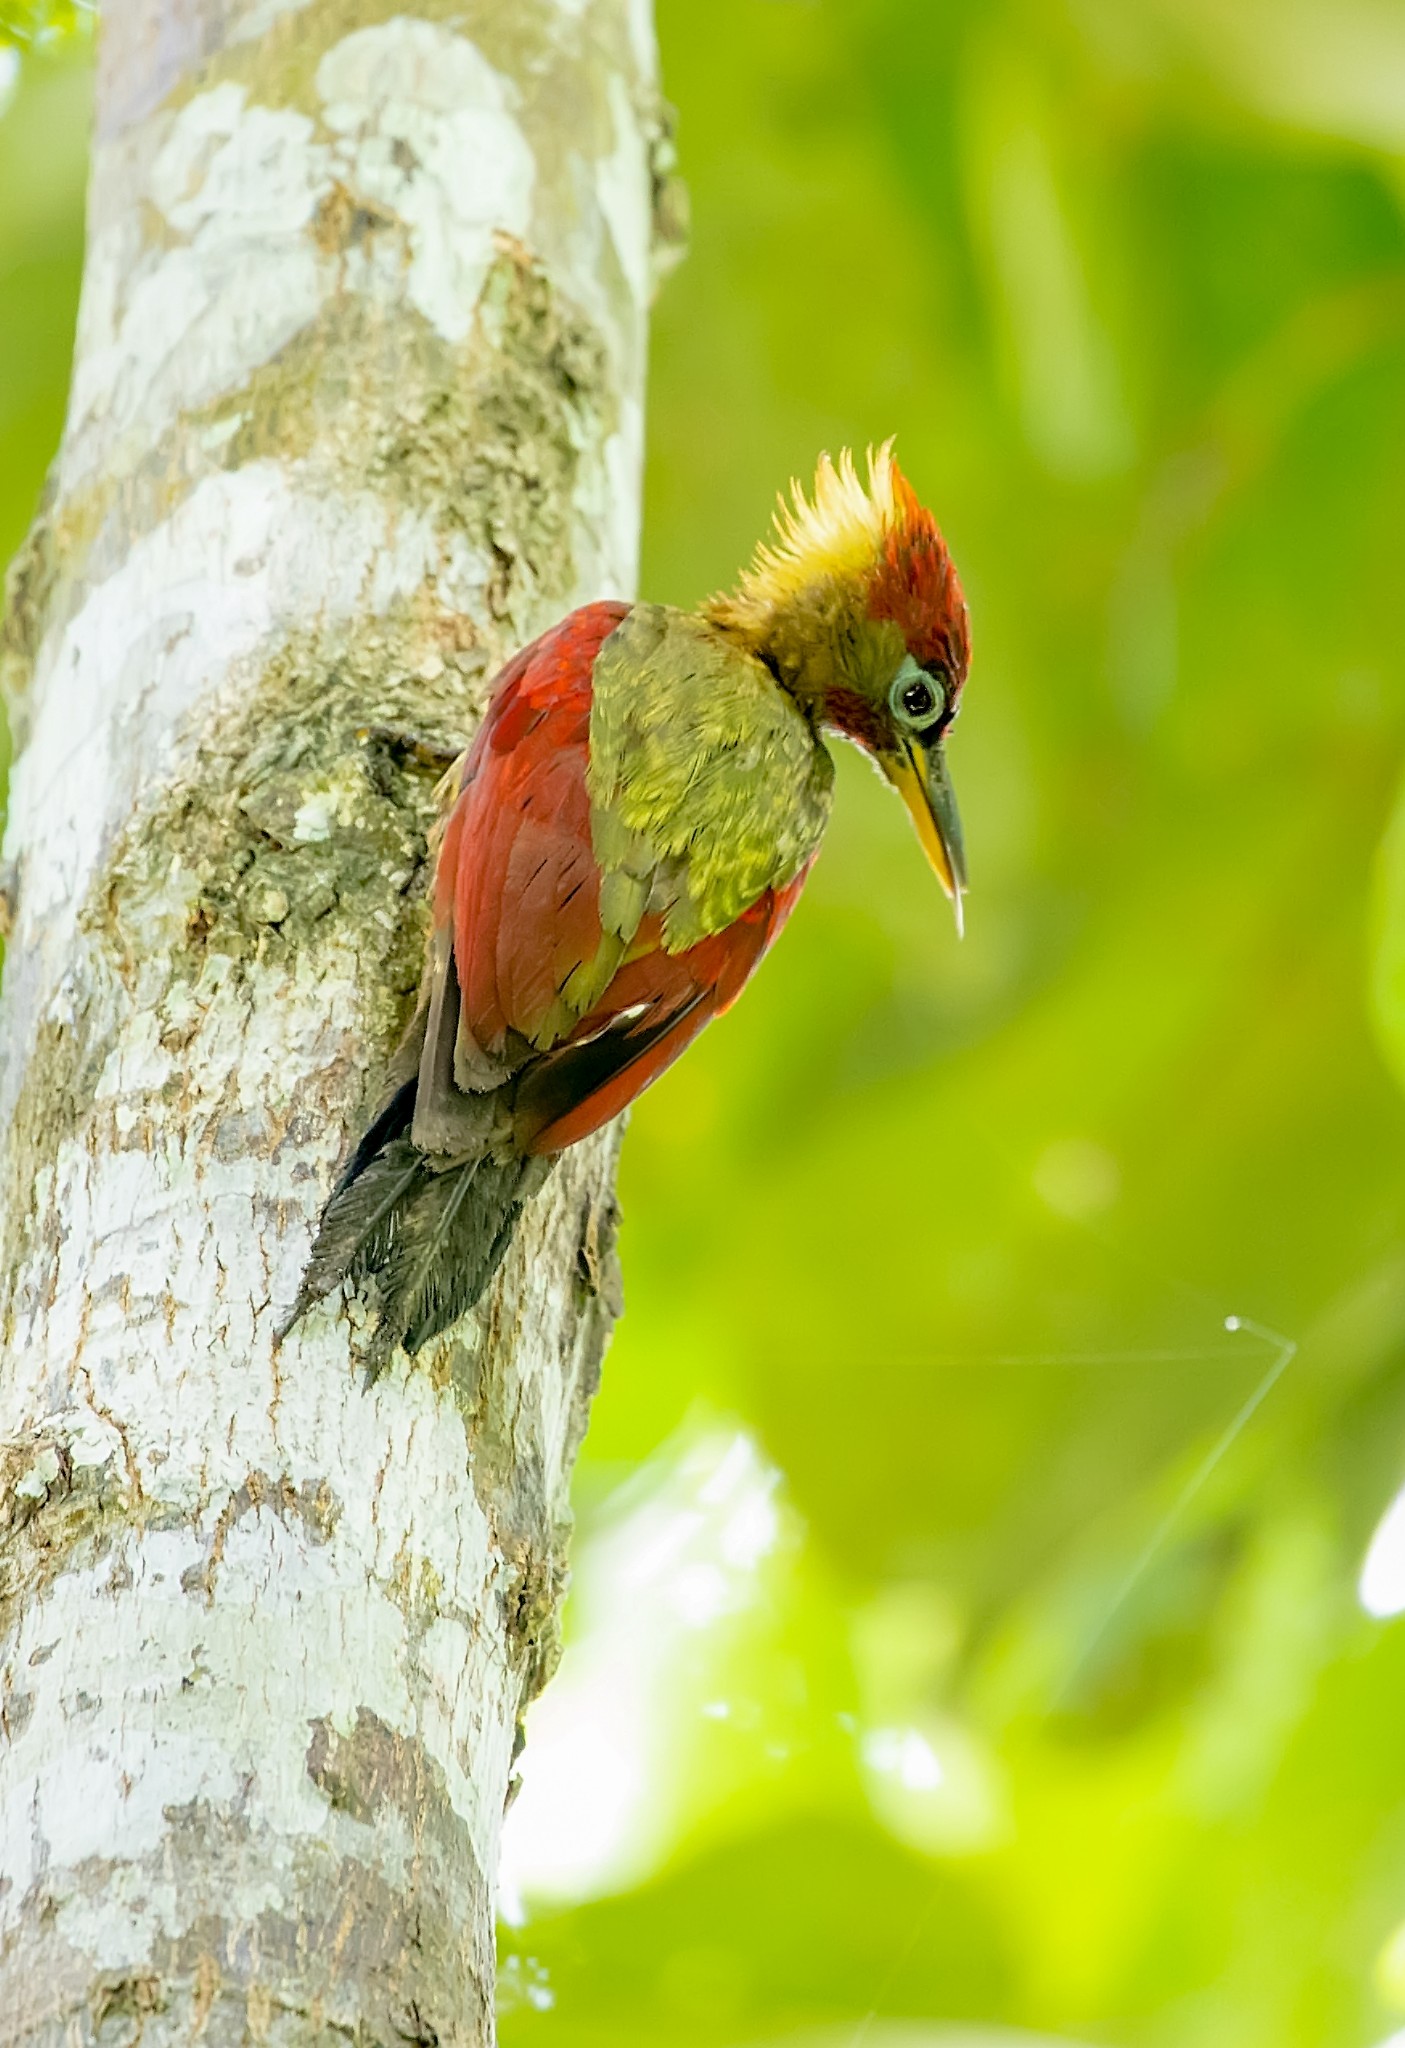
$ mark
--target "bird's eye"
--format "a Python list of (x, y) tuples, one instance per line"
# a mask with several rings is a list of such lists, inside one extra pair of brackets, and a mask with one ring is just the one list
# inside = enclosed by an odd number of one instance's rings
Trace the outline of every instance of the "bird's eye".
[(912, 666), (905, 666), (893, 684), (890, 694), (891, 709), (900, 723), (912, 729), (920, 729), (928, 725), (945, 707), (945, 694), (940, 685), (922, 671), (914, 673)]

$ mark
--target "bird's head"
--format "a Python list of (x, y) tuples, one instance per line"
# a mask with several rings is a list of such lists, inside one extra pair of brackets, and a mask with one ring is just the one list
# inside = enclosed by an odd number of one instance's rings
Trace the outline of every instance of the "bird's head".
[(743, 637), (818, 725), (833, 727), (867, 750), (901, 795), (961, 925), (966, 876), (959, 814), (945, 760), (945, 735), (957, 712), (969, 662), (969, 618), (956, 571), (936, 522), (898, 468), (890, 442), (869, 453), (867, 481), (860, 478), (850, 452), (820, 457), (812, 496), (797, 482), (778, 508), (775, 539), (761, 545), (735, 591), (711, 600), (710, 617)]

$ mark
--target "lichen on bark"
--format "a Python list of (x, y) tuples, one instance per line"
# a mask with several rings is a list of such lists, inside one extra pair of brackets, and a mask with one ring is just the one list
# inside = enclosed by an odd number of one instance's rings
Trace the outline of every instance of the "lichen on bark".
[(355, 1357), (366, 1303), (328, 1302), (277, 1344), (318, 1209), (412, 998), (420, 961), (436, 759), (468, 739), (496, 663), (573, 603), (632, 585), (645, 305), (664, 170), (646, 8), (634, 0), (389, 8), (371, 0), (228, 0), (196, 10), (135, 0), (108, 16), (73, 405), (44, 512), (11, 578), (2, 661), (25, 716), (5, 859), (15, 913), (5, 992), (0, 1154), (0, 2045), (46, 2043), (488, 2043), (492, 2030), (492, 1882), (523, 1709), (554, 1666), (569, 1526), (568, 1482), (617, 1300), (612, 1133), (573, 1152), (534, 1201), (491, 1297), (440, 1345), (363, 1393)]

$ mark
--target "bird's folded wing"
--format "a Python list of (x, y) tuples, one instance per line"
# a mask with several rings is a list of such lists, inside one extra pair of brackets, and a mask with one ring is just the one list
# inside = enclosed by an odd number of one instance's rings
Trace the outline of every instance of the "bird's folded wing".
[(436, 874), (435, 917), (414, 1122), (414, 1139), (428, 1151), (455, 1156), (485, 1143), (484, 1098), (492, 1092), (506, 1110), (509, 1080), (515, 1143), (535, 1151), (555, 1151), (597, 1127), (629, 1102), (738, 992), (777, 931), (802, 884), (804, 868), (784, 888), (764, 888), (733, 922), (683, 950), (668, 950), (668, 918), (675, 891), (675, 862), (655, 861), (637, 833), (630, 836), (630, 856), (601, 869), (589, 778), (593, 672), (597, 656), (628, 608), (601, 604), (584, 608), (518, 656), (499, 680), (446, 825)]
[(709, 1021), (732, 1003), (791, 912), (808, 872), (808, 864), (784, 889), (768, 890), (731, 925), (679, 954), (665, 950), (658, 918), (647, 920), (638, 937), (645, 943), (618, 970), (599, 1005), (562, 1044), (535, 1060), (522, 1076), (516, 1095), (515, 1119), (520, 1141), (530, 1152), (553, 1152), (579, 1140), (620, 1112), (685, 1049)]

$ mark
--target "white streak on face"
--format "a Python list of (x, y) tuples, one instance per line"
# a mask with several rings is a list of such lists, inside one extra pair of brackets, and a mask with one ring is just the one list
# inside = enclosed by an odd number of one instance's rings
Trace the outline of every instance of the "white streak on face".
[(335, 153), (339, 170), (356, 193), (394, 212), (408, 228), (411, 252), (409, 299), (446, 339), (457, 343), (467, 334), (494, 252), (495, 231), (524, 235), (530, 222), (535, 169), (532, 151), (508, 104), (507, 88), (499, 75), (469, 40), (429, 22), (401, 18), (350, 34), (323, 58), (316, 73), (325, 124), (342, 139)]

